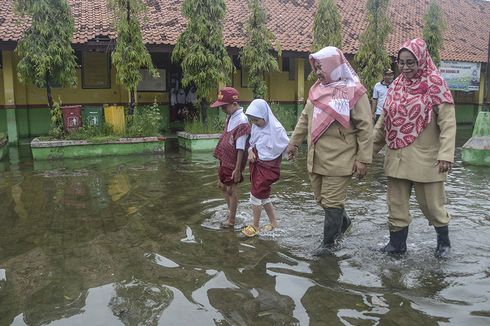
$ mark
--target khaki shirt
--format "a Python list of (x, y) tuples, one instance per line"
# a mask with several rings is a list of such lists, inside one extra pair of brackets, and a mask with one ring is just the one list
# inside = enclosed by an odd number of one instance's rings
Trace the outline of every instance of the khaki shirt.
[[(439, 173), (437, 164), (439, 160), (454, 162), (456, 128), (455, 109), (453, 104), (443, 103), (436, 108), (433, 112), (432, 121), (413, 143), (406, 147), (396, 150), (387, 148), (384, 165), (385, 176), (426, 183), (431, 182), (440, 182), (446, 179), (447, 173)], [(382, 113), (374, 129), (374, 154), (378, 153), (385, 144), (384, 115)]]
[(370, 105), (368, 97), (365, 93), (358, 101), (351, 111), (351, 121), (354, 129), (345, 128), (335, 120), (314, 145), (311, 141), (311, 131), (313, 111), (313, 106), (312, 102), (308, 101), (300, 116), (290, 141), (291, 144), (298, 146), (303, 142), (306, 137), (308, 142), (307, 165), (308, 172), (329, 176), (345, 176), (352, 175), (353, 166), (355, 160), (369, 164), (372, 160), (372, 118)]

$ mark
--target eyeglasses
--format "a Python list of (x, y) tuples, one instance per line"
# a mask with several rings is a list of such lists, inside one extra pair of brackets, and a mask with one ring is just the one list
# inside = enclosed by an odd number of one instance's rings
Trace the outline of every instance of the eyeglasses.
[(409, 60), (405, 61), (397, 61), (398, 66), (402, 67), (405, 66), (410, 67), (414, 67), (417, 63), (417, 61), (415, 60)]

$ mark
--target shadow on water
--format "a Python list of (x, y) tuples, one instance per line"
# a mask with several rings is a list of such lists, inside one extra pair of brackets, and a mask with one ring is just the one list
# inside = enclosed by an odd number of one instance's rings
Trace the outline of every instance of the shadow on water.
[[(412, 201), (413, 220), (408, 239), (409, 254), (396, 260), (376, 252), (389, 239), (386, 224), (386, 180), (382, 171), (382, 156), (377, 157), (366, 180), (352, 182), (347, 209), (354, 222), (354, 229), (335, 254), (318, 259), (308, 254), (320, 241), (322, 230), (322, 212), (313, 200), (306, 171), (304, 151), (295, 162), (284, 162), (282, 177), (273, 190), (275, 206), (279, 216), (279, 228), (253, 239), (244, 239), (238, 231), (220, 230), (218, 226), (226, 214), (224, 202), (216, 186), (216, 162), (211, 154), (172, 151), (161, 157), (132, 157), (36, 162), (21, 152), (18, 159), (0, 168), (0, 325), (364, 325), (428, 325), (445, 324), (489, 325), (490, 319), (489, 299), (490, 295), (490, 203), (488, 196), (490, 174), (488, 168), (462, 166), (458, 152), (456, 165), (447, 182), (448, 208), (452, 215), (451, 234), (454, 249), (451, 259), (441, 262), (434, 258), (435, 234)], [(252, 215), (247, 201), (249, 182), (240, 186), (239, 225), (249, 223)], [(460, 146), (469, 133), (464, 131), (457, 142)]]

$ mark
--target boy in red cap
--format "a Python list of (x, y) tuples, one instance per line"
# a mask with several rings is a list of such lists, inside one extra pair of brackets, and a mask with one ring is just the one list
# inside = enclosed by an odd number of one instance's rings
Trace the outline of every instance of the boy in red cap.
[(218, 98), (211, 106), (212, 108), (221, 107), (222, 111), (227, 114), (224, 131), (214, 151), (214, 156), (219, 160), (218, 179), (218, 184), (224, 195), (228, 207), (229, 213), (227, 220), (221, 224), (221, 228), (233, 228), (236, 221), (236, 214), (238, 203), (238, 199), (236, 191), (237, 184), (243, 181), (242, 173), (245, 167), (247, 159), (246, 156), (250, 132), (250, 128), (247, 117), (239, 105), (239, 92), (235, 89), (231, 87), (224, 87), (219, 91)]

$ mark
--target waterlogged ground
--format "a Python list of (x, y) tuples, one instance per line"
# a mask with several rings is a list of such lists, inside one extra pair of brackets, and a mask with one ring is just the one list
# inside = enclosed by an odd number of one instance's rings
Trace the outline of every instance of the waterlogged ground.
[[(0, 162), (0, 325), (439, 325), (490, 325), (490, 169), (464, 166), (458, 161), (447, 183), (448, 207), (453, 219), (449, 229), (454, 250), (450, 260), (440, 261), (434, 258), (435, 233), (412, 202), (414, 222), (409, 230), (408, 255), (398, 260), (376, 252), (388, 239), (385, 196), (386, 181), (382, 173), (382, 156), (376, 159), (366, 180), (352, 182), (347, 209), (354, 222), (353, 233), (344, 240), (337, 254), (318, 259), (308, 254), (320, 241), (322, 229), (322, 212), (313, 201), (306, 172), (304, 151), (296, 161), (283, 163), (282, 180), (274, 187), (274, 203), (280, 219), (280, 229), (253, 239), (244, 239), (239, 232), (219, 230), (218, 226), (226, 213), (224, 202), (216, 186), (216, 163), (210, 154), (193, 154), (171, 150), (163, 157), (132, 157), (54, 162), (33, 162), (27, 157), (28, 148), (21, 148), (18, 163), (16, 153), (11, 152), (12, 162)], [(246, 182), (241, 188), (239, 222), (244, 225), (251, 220)], [(457, 141), (460, 146), (467, 132)]]

